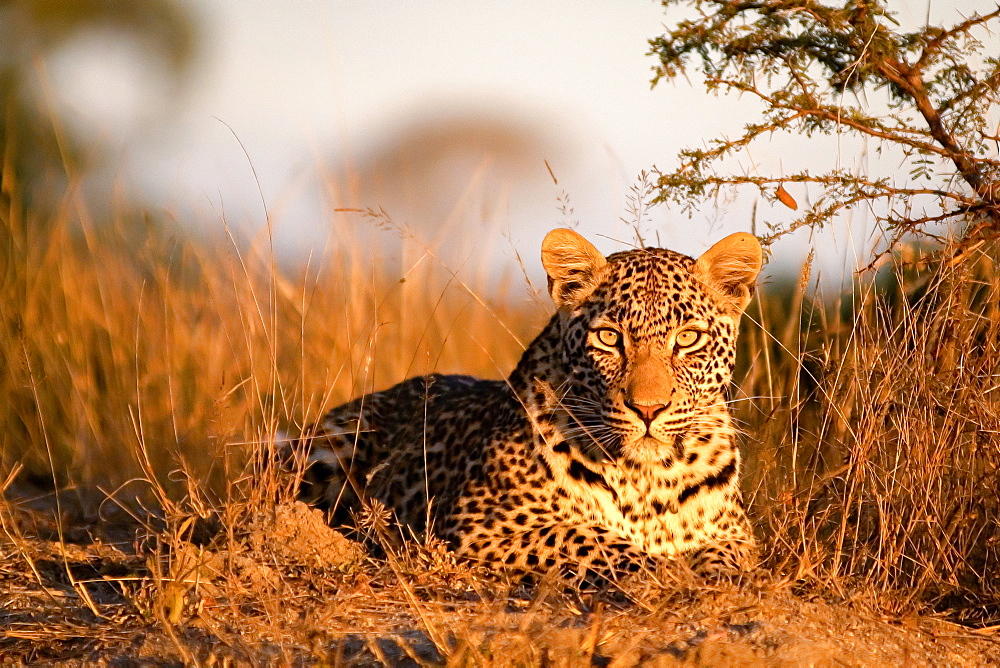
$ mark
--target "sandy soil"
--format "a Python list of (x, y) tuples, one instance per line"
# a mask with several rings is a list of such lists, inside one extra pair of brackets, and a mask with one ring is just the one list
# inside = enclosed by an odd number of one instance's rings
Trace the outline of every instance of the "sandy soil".
[(282, 504), (268, 514), (234, 511), (231, 516), (206, 520), (191, 517), (150, 527), (65, 512), (60, 525), (45, 504), (11, 501), (0, 507), (0, 664), (38, 663), (134, 665), (237, 664), (455, 665), (875, 666), (950, 665), (1000, 665), (1000, 637), (991, 630), (974, 630), (930, 616), (890, 616), (868, 596), (837, 600), (770, 575), (739, 585), (635, 589), (632, 601), (616, 593), (574, 593), (556, 585), (529, 588), (457, 562), (439, 546), (410, 548), (378, 559), (325, 525), (319, 513), (298, 503)]

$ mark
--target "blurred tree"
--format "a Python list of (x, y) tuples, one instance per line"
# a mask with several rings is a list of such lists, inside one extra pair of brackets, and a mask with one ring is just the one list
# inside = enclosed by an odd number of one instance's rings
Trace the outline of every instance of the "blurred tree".
[[(111, 220), (82, 235), (63, 235), (69, 225), (85, 215), (66, 207), (67, 193), (80, 194), (79, 182), (111, 155), (111, 144), (93, 131), (64, 129), (45, 71), (45, 64), (56, 56), (75, 53), (71, 47), (95, 37), (112, 47), (126, 45), (122, 52), (146, 57), (137, 60), (177, 84), (194, 57), (195, 26), (185, 6), (173, 0), (0, 0), (0, 343), (0, 477), (24, 464), (26, 476), (51, 484), (66, 473), (64, 462), (86, 460), (90, 442), (87, 430), (51, 428), (53, 449), (40, 456), (35, 435), (53, 425), (72, 425), (82, 411), (90, 415), (97, 434), (113, 411), (116, 383), (124, 375), (116, 360), (113, 324), (125, 301), (120, 296), (117, 308), (105, 301), (97, 338), (76, 330), (70, 337), (75, 352), (55, 357), (60, 308), (68, 303), (75, 314), (84, 313), (88, 281), (98, 280), (103, 301), (107, 294), (103, 271), (121, 278), (145, 271), (151, 274), (167, 254), (157, 255), (159, 214), (147, 214), (141, 206), (120, 206)], [(92, 388), (93, 413), (69, 396), (82, 387)], [(48, 281), (53, 267), (70, 268), (73, 278), (65, 283)], [(101, 465), (113, 470), (122, 461), (101, 457)], [(65, 381), (82, 382), (71, 391)]]
[(43, 84), (39, 80), (39, 64), (73, 38), (86, 32), (103, 28), (138, 42), (164, 61), (166, 72), (177, 78), (185, 71), (193, 55), (195, 40), (194, 25), (188, 12), (174, 0), (145, 0), (140, 3), (115, 0), (0, 0), (0, 98), (2, 113), (0, 128), (0, 200), (6, 214), (14, 189), (34, 207), (44, 203), (44, 191), (53, 191), (53, 179), (63, 180), (68, 170), (78, 170), (101, 157), (101, 146), (90, 140), (61, 133), (48, 107)]
[[(892, 243), (905, 235), (934, 236), (934, 223), (959, 222), (967, 245), (1000, 232), (1000, 161), (998, 157), (998, 93), (1000, 89), (1000, 61), (995, 41), (986, 49), (980, 38), (995, 39), (1000, 7), (985, 15), (973, 14), (950, 26), (930, 25), (905, 33), (884, 0), (847, 0), (840, 7), (811, 0), (662, 0), (665, 7), (679, 6), (694, 11), (695, 18), (679, 21), (665, 34), (650, 40), (651, 54), (660, 57), (654, 82), (683, 75), (692, 62), (702, 71), (708, 90), (750, 95), (764, 103), (761, 119), (745, 126), (740, 137), (715, 139), (706, 147), (683, 150), (676, 170), (659, 174), (659, 201), (676, 201), (689, 210), (728, 187), (751, 186), (767, 199), (797, 207), (782, 183), (805, 182), (820, 185), (820, 191), (797, 219), (788, 224), (771, 224), (767, 241), (804, 226), (821, 227), (841, 211), (860, 204), (869, 206)], [(908, 178), (874, 175), (837, 166), (816, 175), (806, 168), (788, 174), (758, 175), (755, 169), (726, 171), (725, 162), (761, 138), (780, 133), (855, 136), (874, 143), (876, 153), (908, 167)], [(823, 158), (814, 151), (802, 151), (812, 163)]]

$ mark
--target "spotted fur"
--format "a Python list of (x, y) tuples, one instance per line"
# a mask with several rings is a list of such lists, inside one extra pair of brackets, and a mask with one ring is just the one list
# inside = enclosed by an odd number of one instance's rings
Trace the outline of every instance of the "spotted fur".
[(603, 256), (581, 236), (569, 230), (553, 230), (543, 242), (542, 256), (557, 312), (526, 350), (507, 381), (487, 381), (465, 376), (432, 375), (413, 378), (384, 391), (366, 395), (332, 410), (300, 442), (310, 461), (301, 490), (302, 497), (329, 508), (334, 524), (346, 523), (366, 499), (376, 499), (392, 510), (399, 522), (419, 533), (430, 527), (460, 555), (492, 565), (532, 571), (557, 569), (578, 576), (634, 571), (682, 557), (703, 576), (737, 572), (752, 566), (754, 539), (742, 505), (739, 483), (740, 455), (725, 398), (734, 365), (737, 328), (762, 262), (759, 243), (749, 234), (730, 235), (696, 260), (670, 250), (649, 248)]

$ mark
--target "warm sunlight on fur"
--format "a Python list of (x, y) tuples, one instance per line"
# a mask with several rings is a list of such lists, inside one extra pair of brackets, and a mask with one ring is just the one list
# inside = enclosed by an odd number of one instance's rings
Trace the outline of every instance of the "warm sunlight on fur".
[[(81, 627), (96, 614), (159, 624), (163, 646), (191, 661), (196, 654), (172, 629), (204, 628), (232, 642), (305, 642), (303, 633), (327, 633), (346, 656), (397, 650), (350, 638), (358, 614), (384, 625), (404, 608), (421, 630), (410, 649), (429, 660), (483, 645), (532, 663), (539, 643), (569, 651), (586, 637), (555, 637), (503, 612), (521, 607), (553, 629), (578, 612), (555, 584), (544, 585), (533, 604), (517, 598), (520, 585), (457, 559), (437, 541), (399, 534), (376, 505), (357, 518), (358, 530), (379, 548), (376, 560), (325, 524), (319, 512), (292, 501), (295, 480), (279, 473), (276, 450), (330, 408), (362, 392), (385, 388), (407, 377), (435, 371), (504, 378), (547, 315), (544, 297), (513, 280), (501, 291), (459, 278), (410, 236), (399, 268), (380, 268), (378, 251), (359, 241), (293, 271), (278, 269), (264, 236), (248, 240), (222, 232), (209, 241), (190, 238), (168, 223), (146, 223), (123, 211), (109, 226), (78, 225), (62, 214), (27, 232), (28, 221), (5, 215), (0, 232), (11, 251), (0, 294), (0, 391), (6, 402), (0, 427), (0, 481), (8, 500), (1, 503), (0, 576), (18, 583), (21, 598), (7, 602), (8, 619), (45, 618), (48, 631), (27, 620), (15, 628), (26, 643), (51, 633), (104, 635), (103, 626)], [(765, 284), (744, 314), (735, 386), (730, 398), (745, 455), (744, 491), (772, 594), (751, 588), (693, 602), (682, 593), (695, 582), (681, 575), (644, 592), (629, 590), (639, 619), (668, 605), (678, 615), (704, 616), (739, 608), (732, 624), (757, 624), (754, 605), (774, 616), (794, 614), (826, 629), (838, 618), (794, 596), (845, 598), (895, 619), (934, 609), (956, 621), (994, 620), (1000, 599), (988, 572), (996, 558), (998, 392), (995, 365), (1000, 347), (1000, 283), (989, 244), (942, 275), (944, 283), (930, 287), (916, 249), (908, 273), (860, 279), (845, 298), (811, 293), (808, 264), (797, 284)], [(76, 612), (51, 616), (49, 564), (59, 564)], [(335, 223), (396, 229), (387, 213), (346, 212)], [(624, 651), (634, 628), (621, 617), (603, 648)], [(510, 645), (490, 644), (481, 629), (506, 623)], [(742, 275), (759, 257), (732, 264), (724, 275)], [(679, 627), (642, 637), (680, 642)], [(444, 608), (477, 600), (458, 618)], [(901, 634), (878, 650), (913, 644)], [(317, 621), (301, 628), (301, 614)], [(135, 545), (122, 553), (110, 544)]]

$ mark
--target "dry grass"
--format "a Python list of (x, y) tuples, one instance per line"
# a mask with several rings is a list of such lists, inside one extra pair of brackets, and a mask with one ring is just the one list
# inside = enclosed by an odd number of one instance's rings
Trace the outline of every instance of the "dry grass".
[(519, 345), (544, 314), (537, 308), (534, 318), (506, 310), (503, 292), (486, 301), (424, 251), (407, 248), (397, 268), (384, 268), (366, 249), (376, 224), (350, 212), (336, 223), (345, 231), (362, 226), (366, 241), (354, 240), (289, 276), (275, 267), (266, 232), (249, 241), (222, 230), (214, 239), (195, 241), (171, 224), (147, 221), (140, 213), (122, 211), (107, 225), (76, 226), (67, 215), (44, 221), (4, 218), (0, 234), (11, 250), (3, 283), (0, 393), (7, 408), (0, 416), (4, 471), (23, 464), (26, 475), (91, 488), (99, 486), (125, 496), (154, 492), (160, 501), (190, 494), (193, 503), (252, 473), (245, 464), (280, 428), (293, 430), (315, 419), (323, 410), (364, 390), (385, 387), (411, 374), (459, 370), (499, 378), (517, 361)]
[(305, 509), (287, 503), (290, 482), (271, 465), (276, 430), (296, 430), (349, 396), (431, 370), (503, 377), (545, 315), (521, 290), (490, 290), (490, 278), (454, 275), (428, 248), (405, 238), (399, 266), (388, 268), (370, 248), (375, 226), (392, 224), (386, 216), (344, 212), (334, 223), (335, 250), (292, 273), (276, 268), (266, 231), (252, 240), (225, 231), (198, 241), (121, 204), (103, 224), (91, 224), (78, 202), (68, 196), (64, 209), (39, 221), (8, 186), (0, 221), (0, 460), (0, 584), (0, 660), (163, 658), (185, 662), (366, 661), (502, 665), (543, 663), (625, 665), (640, 661), (734, 664), (838, 658), (861, 663), (953, 661), (956, 651), (997, 658), (984, 634), (914, 615), (930, 612), (981, 628), (1000, 623), (1000, 593), (995, 578), (998, 482), (1000, 287), (991, 249), (981, 248), (925, 286), (929, 270), (857, 286), (851, 301), (824, 301), (807, 293), (808, 266), (797, 286), (764, 290), (745, 327), (736, 410), (746, 430), (747, 488), (770, 575), (741, 589), (670, 587), (627, 604), (612, 596), (571, 594), (551, 586), (529, 595), (516, 584), (456, 562), (438, 544), (413, 544), (378, 561), (352, 551)]
[(900, 612), (929, 606), (971, 623), (994, 624), (1000, 620), (1000, 583), (993, 576), (997, 566), (1000, 517), (996, 511), (1000, 489), (1000, 393), (1000, 279), (994, 259), (997, 248), (987, 248), (950, 266), (924, 266), (912, 248), (872, 281), (857, 284), (844, 302), (806, 304), (800, 282), (788, 312), (766, 297), (756, 306), (761, 322), (785, 323), (773, 340), (766, 332), (752, 331), (743, 344), (758, 357), (742, 388), (749, 393), (778, 398), (755, 402), (754, 410), (742, 411), (751, 439), (748, 484), (760, 532), (771, 544), (770, 563), (793, 579), (812, 581), (823, 590), (846, 596), (859, 589), (875, 593), (885, 605)]

